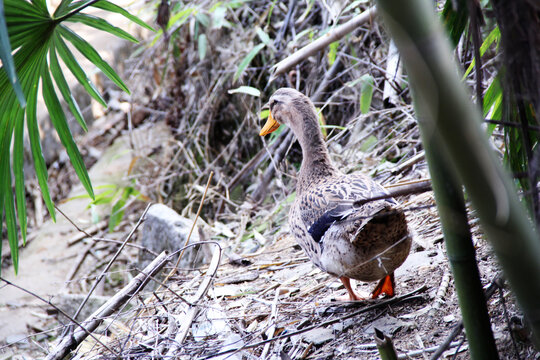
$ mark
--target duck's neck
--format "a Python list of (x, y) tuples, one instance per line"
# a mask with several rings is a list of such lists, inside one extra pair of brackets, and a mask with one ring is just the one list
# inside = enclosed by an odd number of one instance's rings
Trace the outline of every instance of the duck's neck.
[(304, 120), (298, 123), (301, 129), (293, 129), (297, 137), (302, 149), (303, 158), (297, 184), (297, 194), (300, 193), (311, 185), (314, 184), (327, 177), (332, 176), (337, 172), (332, 163), (329, 156), (327, 147), (321, 132), (316, 114), (303, 114)]

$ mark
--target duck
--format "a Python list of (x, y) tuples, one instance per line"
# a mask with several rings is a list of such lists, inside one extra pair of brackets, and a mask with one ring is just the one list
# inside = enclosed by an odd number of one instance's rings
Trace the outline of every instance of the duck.
[[(279, 88), (270, 98), (264, 108), (268, 108), (269, 114), (266, 123), (260, 131), (260, 136), (264, 136), (276, 130), (282, 125), (288, 126), (299, 142), (302, 152), (302, 162), (297, 176), (296, 197), (290, 209), (288, 219), (291, 234), (315, 266), (339, 279), (347, 291), (347, 295), (337, 300), (350, 301), (366, 300), (352, 288), (350, 279), (366, 282), (378, 282), (370, 297), (375, 299), (381, 296), (391, 297), (395, 295), (395, 283), (394, 272), (407, 259), (411, 247), (412, 239), (404, 212), (384, 187), (360, 172), (346, 174), (337, 169), (331, 160), (328, 149), (319, 124), (318, 115), (314, 105), (308, 97), (293, 88)], [(380, 200), (369, 201), (372, 197)]]

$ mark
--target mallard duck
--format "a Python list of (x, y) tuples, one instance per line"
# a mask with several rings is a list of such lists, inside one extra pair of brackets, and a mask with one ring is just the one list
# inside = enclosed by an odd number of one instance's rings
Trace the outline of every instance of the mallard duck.
[(410, 251), (411, 241), (405, 216), (393, 198), (367, 202), (358, 206), (363, 200), (388, 194), (387, 190), (368, 177), (359, 173), (345, 174), (339, 171), (332, 163), (319, 124), (317, 112), (311, 100), (301, 93), (291, 88), (281, 88), (272, 95), (268, 103), (269, 115), (266, 123), (260, 132), (261, 137), (274, 131), (282, 124), (288, 125), (300, 143), (303, 158), (296, 185), (296, 197), (289, 213), (289, 222), (291, 233), (313, 263), (322, 270), (339, 278), (349, 294), (343, 300), (363, 300), (351, 287), (350, 278), (366, 282), (380, 281), (372, 293), (372, 299), (381, 295), (394, 296), (394, 272), (406, 259)]

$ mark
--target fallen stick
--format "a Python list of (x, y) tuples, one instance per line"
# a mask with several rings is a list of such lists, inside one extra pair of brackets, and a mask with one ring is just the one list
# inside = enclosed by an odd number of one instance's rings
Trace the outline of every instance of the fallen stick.
[(81, 323), (81, 327), (77, 328), (70, 334), (62, 338), (60, 342), (52, 352), (47, 355), (46, 360), (56, 360), (63, 359), (68, 353), (74, 349), (92, 332), (102, 323), (104, 319), (112, 314), (141, 290), (145, 287), (152, 277), (156, 275), (164, 267), (168, 260), (168, 254), (164, 251), (148, 265), (143, 271), (130, 281), (130, 283), (122, 289), (85, 320)]
[(283, 73), (306, 58), (316, 53), (327, 46), (331, 43), (339, 40), (346, 35), (372, 18), (376, 13), (375, 7), (372, 7), (356, 16), (347, 22), (336, 27), (318, 39), (302, 48), (278, 63), (273, 67), (274, 71), (269, 81), (272, 82), (278, 75)]
[(97, 233), (99, 231), (104, 229), (108, 226), (108, 222), (106, 221), (102, 221), (95, 224), (86, 229), (82, 229), (80, 228), (72, 222), (70, 221), (73, 225), (75, 225), (77, 229), (79, 232), (71, 238), (68, 241), (68, 247), (72, 246), (86, 238), (91, 238), (93, 234)]
[(399, 165), (398, 165), (390, 171), (393, 175), (397, 174), (421, 161), (422, 160), (424, 160), (425, 156), (425, 151), (423, 150), (411, 158)]

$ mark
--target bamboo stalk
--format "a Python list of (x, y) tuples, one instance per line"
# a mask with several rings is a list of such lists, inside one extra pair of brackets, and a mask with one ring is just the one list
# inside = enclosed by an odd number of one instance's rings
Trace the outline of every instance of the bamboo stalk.
[(401, 54), (410, 79), (424, 143), (430, 137), (437, 141), (437, 146), (448, 160), (452, 170), (456, 172), (458, 180), (464, 184), (473, 205), (477, 210), (480, 221), (516, 296), (531, 325), (535, 345), (540, 348), (540, 280), (540, 244), (537, 230), (520, 203), (510, 178), (492, 152), (481, 126), (482, 118), (470, 100), (468, 92), (458, 78), (451, 50), (429, 0), (414, 0), (405, 2), (394, 0), (378, 0), (378, 8)]
[(397, 354), (392, 341), (390, 337), (389, 337), (380, 330), (374, 327), (374, 337), (376, 344), (381, 360), (397, 360), (398, 358)]
[(448, 161), (437, 146), (438, 142), (434, 136), (425, 136), (425, 127), (420, 125), (421, 135), (425, 141), (424, 146), (436, 202), (441, 221), (448, 257), (453, 275), (464, 326), (469, 344), (471, 358), (478, 359), (494, 360), (499, 358), (492, 331), (485, 298), (475, 256), (475, 251), (470, 231), (462, 189), (454, 174), (448, 168)]

